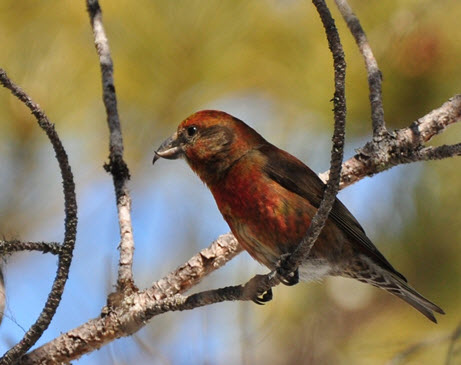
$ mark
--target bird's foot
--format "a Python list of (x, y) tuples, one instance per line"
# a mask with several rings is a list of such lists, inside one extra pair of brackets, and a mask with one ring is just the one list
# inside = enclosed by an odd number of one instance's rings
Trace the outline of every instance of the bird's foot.
[(282, 283), (287, 286), (291, 286), (296, 285), (299, 281), (299, 272), (297, 268), (295, 271), (288, 271), (286, 267), (287, 260), (288, 260), (291, 254), (283, 254), (280, 258), (276, 270), (278, 275), (281, 282)]
[(299, 273), (297, 268), (295, 271), (288, 274), (289, 275), (283, 275), (285, 276), (280, 275), (280, 280), (284, 285), (288, 286), (292, 286), (297, 284), (298, 282), (299, 284)]
[(269, 284), (267, 279), (267, 275), (257, 275), (254, 277), (245, 284), (243, 289), (244, 291), (243, 295), (245, 299), (250, 300), (259, 305), (262, 305), (272, 300), (273, 296), (272, 290)]

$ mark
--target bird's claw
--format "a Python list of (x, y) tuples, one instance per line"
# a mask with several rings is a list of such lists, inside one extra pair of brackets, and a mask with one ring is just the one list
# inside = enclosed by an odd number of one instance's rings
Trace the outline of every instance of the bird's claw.
[(290, 253), (286, 253), (281, 255), (276, 268), (276, 271), (278, 275), (280, 282), (287, 286), (291, 286), (296, 285), (299, 281), (299, 272), (297, 268), (295, 271), (290, 272), (288, 268), (285, 266), (287, 266), (287, 262), (291, 255)]
[(259, 305), (263, 305), (268, 302), (272, 300), (273, 296), (272, 288), (268, 290), (255, 296), (252, 300), (255, 303)]
[(288, 274), (289, 275), (282, 276), (281, 274), (280, 279), (281, 283), (282, 283), (287, 286), (291, 286), (296, 285), (299, 281), (299, 272), (297, 268), (295, 271)]

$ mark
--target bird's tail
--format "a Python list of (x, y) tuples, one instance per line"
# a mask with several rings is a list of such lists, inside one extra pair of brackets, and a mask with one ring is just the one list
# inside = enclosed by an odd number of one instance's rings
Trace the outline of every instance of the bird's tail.
[(382, 286), (382, 288), (400, 298), (412, 306), (419, 311), (430, 320), (435, 323), (437, 323), (436, 319), (433, 312), (436, 312), (440, 314), (445, 314), (445, 312), (438, 306), (424, 297), (400, 278), (390, 272), (391, 279), (388, 281), (390, 282), (388, 286)]
[(358, 280), (372, 285), (385, 290), (403, 300), (412, 306), (433, 322), (438, 323), (433, 312), (441, 314), (446, 314), (441, 308), (424, 297), (414, 289), (407, 283), (405, 278), (380, 267), (379, 265), (372, 263), (367, 260), (368, 262), (367, 268), (361, 272), (349, 273), (351, 277), (353, 277)]

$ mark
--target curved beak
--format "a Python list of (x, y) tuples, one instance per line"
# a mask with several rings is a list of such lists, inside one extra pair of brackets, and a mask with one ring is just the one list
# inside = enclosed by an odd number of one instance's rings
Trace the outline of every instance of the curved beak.
[(179, 158), (183, 156), (184, 152), (179, 140), (178, 141), (177, 133), (174, 133), (171, 137), (164, 141), (156, 151), (153, 160), (153, 165), (160, 158), (170, 159), (171, 160)]

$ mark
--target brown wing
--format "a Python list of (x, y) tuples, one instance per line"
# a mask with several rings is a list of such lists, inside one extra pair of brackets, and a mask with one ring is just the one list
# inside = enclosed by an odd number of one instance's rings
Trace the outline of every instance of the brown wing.
[[(318, 208), (322, 199), (324, 190), (326, 186), (317, 175), (312, 170), (299, 160), (285, 151), (279, 149), (271, 144), (267, 144), (258, 148), (260, 152), (267, 156), (267, 162), (264, 168), (265, 173), (273, 180), (286, 189), (293, 192), (307, 200), (314, 206)], [(393, 268), (387, 260), (378, 250), (366, 235), (364, 230), (356, 219), (337, 198), (330, 213), (329, 219), (335, 222), (337, 226), (358, 244), (360, 249), (368, 256), (374, 259), (379, 265), (395, 274), (406, 282), (405, 277)]]

